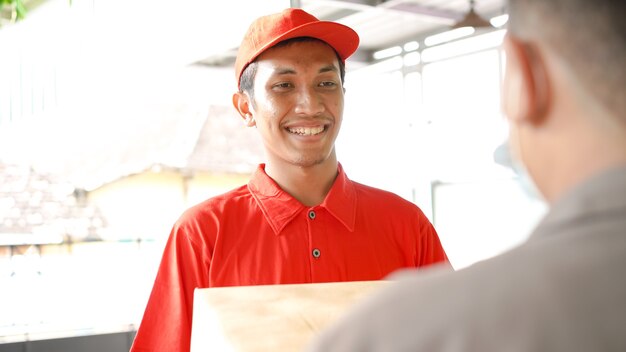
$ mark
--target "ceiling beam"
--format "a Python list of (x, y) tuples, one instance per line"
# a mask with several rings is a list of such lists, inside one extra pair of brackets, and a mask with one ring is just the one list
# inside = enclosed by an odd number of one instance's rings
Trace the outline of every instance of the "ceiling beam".
[(376, 7), (376, 3), (366, 0), (307, 0), (309, 1), (304, 1), (304, 5), (333, 7), (339, 9), (343, 9), (357, 11), (365, 11), (370, 10)]
[(377, 7), (406, 12), (429, 18), (435, 19), (439, 22), (443, 21), (448, 23), (452, 23), (457, 20), (461, 19), (466, 13), (451, 11), (422, 5), (416, 2), (408, 0), (388, 0)]
[[(350, 14), (358, 12), (377, 11), (394, 11), (404, 13), (408, 13), (420, 17), (420, 19), (434, 23), (449, 25), (462, 18), (466, 13), (451, 11), (422, 5), (414, 1), (408, 0), (389, 0), (387, 1), (373, 0), (306, 0), (304, 1), (298, 1), (301, 5), (334, 7), (338, 9), (355, 11)], [(340, 18), (333, 18), (334, 21)]]

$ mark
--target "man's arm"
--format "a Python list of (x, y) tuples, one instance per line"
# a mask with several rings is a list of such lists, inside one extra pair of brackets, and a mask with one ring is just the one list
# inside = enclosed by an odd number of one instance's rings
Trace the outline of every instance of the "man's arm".
[(417, 252), (417, 266), (421, 267), (439, 263), (448, 263), (448, 259), (435, 228), (425, 215), (419, 209), (418, 227), (419, 225), (419, 238)]
[(195, 287), (209, 287), (208, 276), (210, 261), (205, 249), (194, 242), (194, 230), (185, 225), (176, 224), (170, 235), (142, 321), (134, 341), (131, 351), (135, 352), (144, 351), (189, 351), (190, 343), (193, 303), (193, 295)]

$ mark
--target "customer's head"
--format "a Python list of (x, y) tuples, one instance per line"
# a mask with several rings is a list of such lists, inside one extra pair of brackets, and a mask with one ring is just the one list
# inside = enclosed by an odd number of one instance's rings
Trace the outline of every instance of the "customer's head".
[(623, 18), (626, 8), (624, 0), (509, 0), (509, 17), (508, 32), (504, 41), (507, 63), (502, 95), (504, 111), (511, 123), (510, 141), (513, 155), (525, 165), (540, 191), (548, 201), (553, 201), (565, 191), (593, 174), (625, 161), (626, 117), (626, 73), (623, 59), (626, 55), (626, 22)]
[(626, 71), (624, 62), (626, 57), (626, 0), (509, 0), (509, 32), (522, 40), (539, 41), (552, 48), (553, 52), (559, 56), (580, 81), (580, 85), (609, 110), (625, 119), (624, 112), (626, 108)]

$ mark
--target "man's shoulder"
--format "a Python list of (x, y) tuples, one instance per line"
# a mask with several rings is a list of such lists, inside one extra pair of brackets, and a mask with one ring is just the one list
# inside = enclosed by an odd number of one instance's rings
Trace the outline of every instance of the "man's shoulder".
[(386, 190), (352, 181), (356, 192), (358, 201), (361, 202), (376, 203), (387, 206), (391, 205), (408, 209), (414, 209), (418, 208), (416, 204), (391, 191)]
[(397, 194), (390, 191), (360, 183), (358, 182), (352, 181), (353, 184), (357, 193), (363, 196), (371, 197), (376, 198), (382, 198), (397, 199), (398, 201), (402, 201), (409, 202)]
[(203, 215), (207, 213), (223, 212), (229, 208), (240, 206), (242, 201), (244, 202), (252, 197), (246, 184), (241, 186), (221, 194), (213, 196), (205, 200), (190, 207), (184, 212), (184, 216), (188, 217), (191, 216)]

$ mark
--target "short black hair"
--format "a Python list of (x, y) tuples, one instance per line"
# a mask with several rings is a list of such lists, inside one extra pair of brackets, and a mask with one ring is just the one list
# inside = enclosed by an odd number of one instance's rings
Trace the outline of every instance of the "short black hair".
[[(240, 92), (246, 92), (249, 96), (254, 107), (254, 81), (257, 69), (257, 62), (255, 60), (244, 69), (240, 77)], [(296, 37), (280, 42), (272, 47), (273, 48), (287, 46), (294, 43), (301, 42), (312, 42), (317, 41), (329, 45), (320, 39), (309, 37)], [(345, 75), (345, 63), (335, 49), (331, 47), (338, 59), (341, 82), (343, 86), (344, 83)]]
[(508, 29), (511, 34), (523, 40), (538, 40), (550, 46), (567, 64), (590, 94), (602, 105), (614, 114), (622, 117), (626, 108), (626, 66), (623, 61), (626, 56), (626, 21), (623, 16), (626, 12), (626, 1), (622, 0), (508, 0), (509, 18)]

